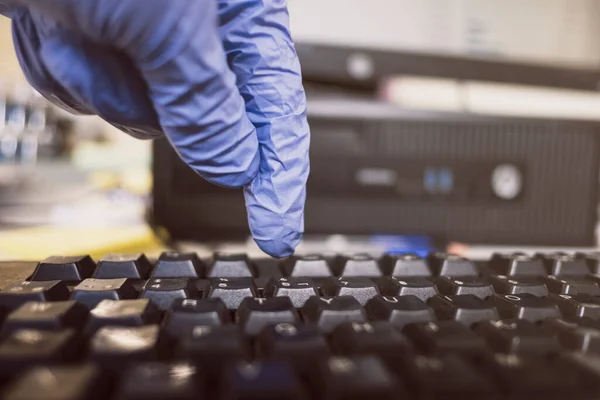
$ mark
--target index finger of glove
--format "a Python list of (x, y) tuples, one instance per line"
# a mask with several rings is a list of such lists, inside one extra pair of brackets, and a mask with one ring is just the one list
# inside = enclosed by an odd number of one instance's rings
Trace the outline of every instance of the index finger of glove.
[(281, 0), (219, 0), (221, 31), (230, 66), (237, 76), (239, 89), (246, 102), (246, 112), (257, 129), (261, 159), (258, 176), (245, 190), (246, 201), (250, 228), (255, 240), (261, 249), (272, 256), (281, 257), (291, 255), (301, 240), (304, 228), (304, 208), (306, 196), (306, 185), (309, 172), (309, 156), (310, 134), (306, 113), (306, 102), (300, 67), (289, 30), (289, 20), (286, 2)]

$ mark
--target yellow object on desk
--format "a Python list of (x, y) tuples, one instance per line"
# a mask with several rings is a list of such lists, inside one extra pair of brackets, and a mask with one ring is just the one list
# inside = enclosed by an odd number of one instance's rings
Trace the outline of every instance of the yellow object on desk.
[(95, 227), (63, 226), (50, 226), (0, 231), (0, 260), (22, 260), (37, 261), (52, 255), (81, 255), (88, 254), (96, 259), (110, 253), (122, 253), (129, 254), (142, 252), (151, 257), (156, 256), (166, 249), (148, 226), (142, 225), (135, 226)]

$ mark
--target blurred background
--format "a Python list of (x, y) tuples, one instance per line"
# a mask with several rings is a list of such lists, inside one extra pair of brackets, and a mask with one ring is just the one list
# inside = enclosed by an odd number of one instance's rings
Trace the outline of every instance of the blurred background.
[[(289, 0), (292, 29), (303, 68), (312, 134), (312, 164), (306, 220), (307, 236), (299, 251), (423, 251), (445, 249), (477, 256), (497, 249), (597, 248), (598, 182), (600, 166), (600, 0), (350, 0)], [(22, 76), (12, 45), (9, 20), (0, 16), (0, 259), (41, 259), (51, 254), (92, 254), (142, 251), (152, 255), (170, 247), (209, 251), (224, 247), (259, 252), (248, 238), (242, 193), (212, 187), (191, 174), (162, 139), (154, 142), (133, 139), (95, 117), (74, 117), (53, 107), (33, 91)]]

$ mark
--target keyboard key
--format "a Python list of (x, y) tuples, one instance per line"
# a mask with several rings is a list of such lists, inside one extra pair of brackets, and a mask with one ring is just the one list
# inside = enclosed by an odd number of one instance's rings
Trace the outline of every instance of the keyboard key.
[(600, 297), (593, 296), (586, 294), (564, 295), (556, 295), (552, 294), (548, 298), (551, 302), (557, 305), (564, 317), (569, 318), (588, 317), (594, 319), (600, 319)]
[(432, 281), (422, 277), (390, 278), (386, 278), (379, 279), (378, 283), (381, 294), (388, 296), (407, 296), (412, 295), (417, 297), (423, 301), (426, 302), (432, 297), (438, 294), (438, 290)]
[(198, 257), (196, 253), (187, 253), (165, 252), (160, 255), (160, 256), (151, 274), (152, 277), (157, 278), (201, 278), (205, 276), (206, 272), (206, 266)]
[(120, 400), (157, 400), (161, 399), (178, 400), (190, 400), (200, 398), (200, 385), (196, 367), (190, 364), (184, 363), (165, 363), (149, 362), (136, 365), (124, 374), (116, 396)]
[(295, 308), (302, 308), (308, 299), (312, 296), (317, 296), (319, 295), (317, 286), (311, 278), (295, 277), (283, 277), (279, 278), (271, 278), (265, 288), (265, 297), (269, 298), (276, 297), (289, 297)]
[(335, 328), (331, 335), (331, 342), (337, 354), (348, 356), (372, 355), (377, 357), (386, 363), (392, 365), (399, 363), (411, 353), (411, 347), (401, 334), (390, 324), (386, 322), (379, 321), (375, 322), (360, 323), (356, 322), (346, 322), (339, 325)]
[(0, 291), (0, 306), (13, 310), (30, 301), (40, 302), (64, 301), (69, 299), (70, 293), (67, 287), (62, 281), (43, 281), (37, 282), (27, 281), (9, 284)]
[(486, 299), (494, 294), (494, 290), (491, 284), (480, 278), (474, 277), (454, 278), (446, 277), (442, 277), (435, 283), (438, 289), (441, 294), (450, 295), (467, 295), (469, 294), (474, 295), (482, 299)]
[(251, 359), (252, 355), (252, 348), (249, 340), (236, 325), (213, 326), (203, 325), (198, 325), (182, 331), (176, 355), (182, 359), (189, 360), (202, 367), (204, 372), (209, 374), (213, 373), (213, 377), (225, 364)]
[(454, 277), (473, 276), (477, 276), (478, 272), (473, 262), (465, 258), (452, 254), (441, 253), (431, 253), (427, 259), (429, 265), (435, 276), (450, 276)]
[(284, 266), (283, 267), (288, 276), (297, 277), (328, 277), (333, 275), (328, 262), (321, 255), (307, 255), (305, 256), (294, 256), (284, 262)]
[(90, 256), (52, 256), (39, 263), (32, 276), (30, 281), (50, 281), (54, 280), (69, 281), (81, 281), (92, 276), (97, 266)]
[(335, 259), (333, 264), (334, 266), (334, 274), (338, 276), (351, 277), (374, 277), (381, 276), (382, 272), (377, 261), (371, 256), (367, 254), (363, 254), (359, 253), (348, 257), (340, 256)]
[(508, 277), (504, 275), (490, 276), (489, 279), (496, 293), (501, 294), (512, 294), (516, 295), (525, 294), (529, 294), (541, 297), (548, 296), (548, 287), (537, 278), (531, 277)]
[(443, 296), (439, 295), (434, 297), (429, 301), (429, 305), (433, 308), (438, 318), (442, 320), (452, 319), (465, 324), (470, 325), (476, 322), (484, 320), (491, 320), (499, 318), (497, 311), (491, 304), (473, 295), (451, 295)]
[(522, 253), (515, 253), (511, 254), (494, 254), (489, 263), (489, 267), (496, 275), (511, 276), (542, 276), (547, 274), (542, 260), (536, 257), (532, 257)]
[(436, 356), (417, 356), (403, 365), (403, 371), (402, 375), (406, 384), (412, 388), (417, 398), (422, 399), (442, 400), (449, 399), (483, 399), (494, 398), (496, 389), (490, 379), (482, 373), (476, 367), (454, 353)]
[(600, 354), (600, 330), (590, 327), (580, 326), (575, 323), (566, 321), (561, 319), (556, 319), (552, 320), (547, 320), (543, 322), (542, 327), (558, 336), (561, 345), (566, 349), (574, 351), (579, 351), (585, 353), (596, 354)]
[(526, 320), (506, 320), (502, 321), (486, 321), (476, 324), (475, 331), (486, 339), (492, 349), (496, 352), (510, 354), (541, 355), (559, 351), (559, 344), (557, 338), (554, 334), (543, 329), (531, 322)]
[(366, 322), (366, 316), (364, 310), (359, 302), (354, 298), (350, 296), (340, 296), (338, 297), (311, 297), (306, 303), (302, 309), (301, 314), (305, 323), (315, 324), (322, 332), (329, 333), (333, 331), (337, 325), (345, 321), (362, 322)]
[(3, 398), (5, 400), (102, 400), (107, 398), (108, 386), (105, 382), (98, 368), (90, 364), (86, 365), (37, 367), (26, 372), (5, 391)]
[(218, 298), (213, 299), (176, 299), (173, 303), (172, 307), (168, 310), (165, 316), (163, 325), (168, 333), (173, 337), (179, 336), (181, 332), (197, 325), (203, 325), (214, 326), (226, 324), (232, 322), (231, 315), (224, 302)]
[(209, 298), (219, 298), (224, 302), (228, 309), (233, 310), (237, 309), (243, 300), (248, 297), (253, 298), (257, 297), (257, 290), (251, 278), (220, 278), (211, 280)]
[(536, 357), (527, 357), (511, 354), (497, 354), (492, 357), (484, 357), (479, 365), (488, 374), (493, 377), (503, 398), (518, 399), (549, 399), (572, 398), (587, 398), (581, 390), (585, 391), (582, 380), (577, 369), (550, 362), (548, 358)]
[(232, 254), (218, 253), (213, 254), (213, 258), (208, 276), (209, 278), (218, 278), (220, 277), (227, 278), (253, 277), (251, 262), (246, 254)]
[(280, 297), (267, 299), (261, 298), (247, 298), (242, 301), (236, 314), (236, 321), (248, 335), (257, 335), (267, 324), (287, 323), (294, 324), (292, 323), (299, 322), (300, 318), (294, 306), (289, 298)]
[(132, 327), (139, 327), (145, 325), (157, 324), (160, 320), (160, 314), (158, 309), (155, 304), (148, 299), (138, 299), (134, 300), (105, 300), (99, 303), (95, 308), (90, 311), (89, 320), (85, 330), (88, 335), (92, 335), (100, 329), (109, 326)]
[(62, 301), (49, 303), (35, 302), (29, 302), (24, 304), (8, 316), (2, 327), (2, 336), (4, 337), (13, 332), (20, 329), (26, 329), (47, 330), (56, 331), (68, 328), (72, 328), (75, 330), (80, 330), (86, 322), (89, 312), (84, 306), (74, 301)]
[(90, 355), (91, 359), (98, 363), (103, 367), (113, 371), (121, 371), (129, 364), (143, 362), (153, 361), (157, 360), (166, 349), (161, 348), (161, 342), (160, 329), (158, 325), (147, 325), (139, 327), (126, 327), (106, 326), (99, 329), (93, 336), (90, 341)]
[(23, 372), (30, 367), (41, 365), (52, 365), (61, 363), (72, 360), (80, 352), (80, 348), (79, 344), (76, 340), (75, 331), (71, 329), (59, 331), (45, 331), (29, 329), (23, 329), (12, 332), (0, 345), (0, 377), (16, 376)]
[(548, 275), (565, 276), (584, 276), (590, 273), (585, 260), (563, 253), (559, 253), (539, 254), (535, 255), (540, 258), (544, 264)]
[(408, 324), (413, 323), (435, 321), (435, 316), (432, 310), (421, 300), (417, 297), (412, 295), (404, 296), (376, 296), (370, 300), (365, 307), (369, 320), (376, 321), (388, 321), (398, 328), (401, 329)]
[(193, 281), (187, 278), (152, 278), (147, 281), (139, 298), (146, 298), (152, 300), (160, 310), (167, 310), (172, 304), (174, 300), (178, 299), (193, 298), (197, 298), (199, 295), (197, 288)]
[(588, 268), (592, 274), (600, 274), (600, 252), (593, 252), (585, 253), (579, 252), (574, 255), (578, 259), (583, 259), (586, 263)]
[(76, 300), (84, 305), (90, 310), (104, 300), (120, 300), (135, 299), (138, 294), (132, 285), (125, 278), (115, 279), (102, 279), (88, 278), (75, 286), (71, 295), (71, 300)]
[(223, 376), (222, 395), (221, 399), (234, 400), (283, 399), (298, 400), (302, 400), (306, 399), (306, 393), (301, 381), (289, 363), (274, 361), (264, 361), (262, 362), (240, 362), (225, 369)]
[(596, 282), (580, 277), (567, 277), (548, 276), (539, 278), (547, 287), (550, 293), (563, 294), (586, 294), (594, 296), (600, 296), (600, 288)]
[(471, 353), (479, 353), (485, 351), (486, 347), (486, 343), (484, 339), (471, 331), (468, 327), (461, 323), (454, 321), (441, 321), (437, 322), (419, 323), (407, 325), (402, 331), (420, 351), (427, 354), (436, 354), (452, 352)]
[(281, 360), (287, 361), (291, 363), (300, 370), (306, 370), (306, 368), (312, 368), (317, 359), (323, 359), (330, 356), (330, 350), (324, 336), (319, 331), (316, 327), (302, 324), (297, 324), (281, 323), (264, 328), (257, 339), (258, 350), (261, 356), (268, 359)]
[(398, 278), (415, 277), (426, 277), (431, 276), (431, 272), (425, 260), (415, 254), (407, 253), (409, 254), (393, 255), (384, 255), (381, 261), (382, 267), (386, 275), (391, 275)]
[(323, 283), (321, 290), (324, 296), (328, 297), (339, 296), (353, 296), (361, 305), (365, 305), (371, 298), (380, 294), (377, 286), (373, 281), (368, 278), (358, 277), (344, 277), (334, 278), (332, 277)]
[(322, 399), (333, 400), (358, 399), (380, 399), (390, 400), (398, 398), (403, 398), (398, 383), (378, 359), (370, 356), (363, 356), (351, 358), (336, 356), (318, 363), (309, 376), (309, 381), (315, 393), (319, 393)]
[(144, 254), (125, 255), (115, 254), (109, 254), (100, 260), (94, 273), (93, 277), (101, 279), (115, 279), (119, 278), (138, 279), (147, 279), (150, 275), (153, 266)]
[(547, 298), (543, 298), (528, 294), (523, 294), (519, 295), (496, 295), (490, 298), (490, 302), (495, 306), (502, 319), (513, 319), (515, 318), (528, 320), (532, 322), (537, 322), (549, 318), (561, 318), (561, 314), (557, 306)]

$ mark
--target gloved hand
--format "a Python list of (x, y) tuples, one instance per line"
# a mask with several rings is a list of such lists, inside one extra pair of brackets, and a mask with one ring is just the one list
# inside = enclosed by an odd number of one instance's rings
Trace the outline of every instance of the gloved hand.
[(21, 66), (29, 82), (43, 95), (56, 104), (74, 113), (97, 115), (137, 138), (167, 137), (183, 160), (208, 181), (226, 187), (244, 187), (250, 230), (260, 248), (276, 258), (291, 255), (302, 237), (306, 181), (309, 173), (308, 155), (310, 134), (306, 118), (306, 104), (299, 63), (289, 32), (286, 0), (0, 0), (0, 11), (12, 19), (15, 46)]

